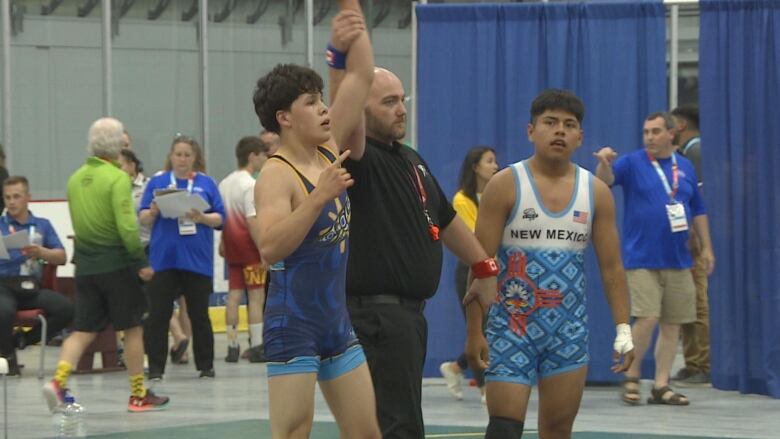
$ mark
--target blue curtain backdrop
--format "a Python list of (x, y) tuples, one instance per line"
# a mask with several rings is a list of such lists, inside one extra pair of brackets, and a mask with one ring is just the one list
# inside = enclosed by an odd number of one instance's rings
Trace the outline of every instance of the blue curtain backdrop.
[[(501, 166), (529, 157), (533, 151), (526, 134), (530, 105), (535, 96), (544, 89), (554, 87), (572, 90), (585, 101), (584, 143), (573, 159), (586, 169), (595, 169), (596, 162), (591, 153), (608, 144), (621, 153), (641, 147), (641, 130), (644, 117), (651, 112), (666, 109), (665, 9), (660, 1), (638, 2), (490, 5), (419, 5), (418, 73), (419, 149), (449, 196), (455, 192), (459, 167), (467, 150), (478, 143), (495, 146)], [(453, 288), (454, 256), (448, 255), (439, 290), (426, 309), (429, 325), (429, 348), (425, 371), (427, 376), (438, 375), (438, 363), (458, 357), (464, 345), (464, 325)], [(588, 376), (590, 381), (612, 381), (616, 378), (609, 369), (614, 329), (612, 318), (604, 297), (594, 254), (589, 250), (587, 269), (592, 361)]]
[(760, 393), (780, 398), (780, 256), (780, 190), (776, 187), (780, 180), (780, 122), (778, 108), (780, 101), (780, 3), (775, 0), (755, 1), (723, 1), (702, 0), (700, 4), (701, 16), (700, 39), (700, 88), (704, 191), (707, 201), (717, 263), (715, 273), (710, 279), (712, 379), (715, 387), (749, 393)]

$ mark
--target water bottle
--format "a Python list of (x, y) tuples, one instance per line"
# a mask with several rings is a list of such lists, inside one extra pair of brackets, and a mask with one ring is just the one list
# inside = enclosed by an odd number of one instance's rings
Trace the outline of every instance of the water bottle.
[(64, 404), (58, 411), (58, 438), (81, 437), (85, 437), (86, 433), (84, 423), (85, 409), (80, 405), (76, 403), (74, 397), (68, 395), (65, 397)]

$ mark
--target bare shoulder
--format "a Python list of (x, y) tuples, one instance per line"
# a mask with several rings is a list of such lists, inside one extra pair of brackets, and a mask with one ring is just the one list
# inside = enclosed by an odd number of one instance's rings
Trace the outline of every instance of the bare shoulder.
[(498, 179), (502, 179), (505, 181), (513, 181), (514, 179), (514, 175), (511, 167), (507, 167), (497, 172), (493, 177), (489, 182), (489, 183), (494, 181)]
[(515, 200), (515, 193), (514, 174), (510, 166), (500, 171), (489, 180), (482, 194), (482, 198), (479, 204), (486, 204), (498, 207), (513, 207)]
[(255, 190), (256, 194), (265, 194), (269, 196), (276, 194), (280, 195), (285, 194), (289, 194), (294, 186), (297, 177), (291, 167), (280, 160), (274, 159), (269, 159), (262, 168), (262, 171), (258, 177), (255, 184)]
[(594, 197), (594, 201), (597, 205), (603, 203), (607, 202), (611, 202), (613, 198), (612, 192), (609, 186), (603, 181), (594, 175), (592, 178), (593, 189)]

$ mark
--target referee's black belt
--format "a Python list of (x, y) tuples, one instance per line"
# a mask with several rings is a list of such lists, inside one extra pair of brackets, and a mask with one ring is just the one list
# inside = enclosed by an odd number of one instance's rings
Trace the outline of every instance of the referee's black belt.
[(355, 296), (347, 296), (348, 305), (357, 306), (386, 305), (398, 305), (415, 310), (419, 312), (423, 311), (425, 304), (424, 300), (406, 298), (401, 296), (385, 294), (381, 294), (377, 295)]

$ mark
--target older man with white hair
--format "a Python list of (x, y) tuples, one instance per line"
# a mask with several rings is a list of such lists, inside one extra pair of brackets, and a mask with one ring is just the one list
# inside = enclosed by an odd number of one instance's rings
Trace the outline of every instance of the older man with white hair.
[(88, 150), (90, 157), (67, 181), (67, 194), (75, 238), (74, 253), (76, 293), (75, 332), (65, 340), (55, 374), (52, 380), (43, 386), (43, 393), (52, 412), (62, 403), (68, 393), (67, 381), (76, 363), (85, 349), (106, 326), (110, 322), (115, 329), (125, 331), (124, 356), (129, 376), (131, 394), (128, 406), (129, 412), (142, 412), (163, 409), (170, 399), (156, 395), (145, 387), (143, 372), (143, 332), (141, 320), (147, 309), (140, 279), (149, 280), (153, 274), (142, 247), (131, 190), (131, 181), (116, 162), (123, 144), (123, 124), (114, 118), (101, 118), (93, 123), (88, 132)]

